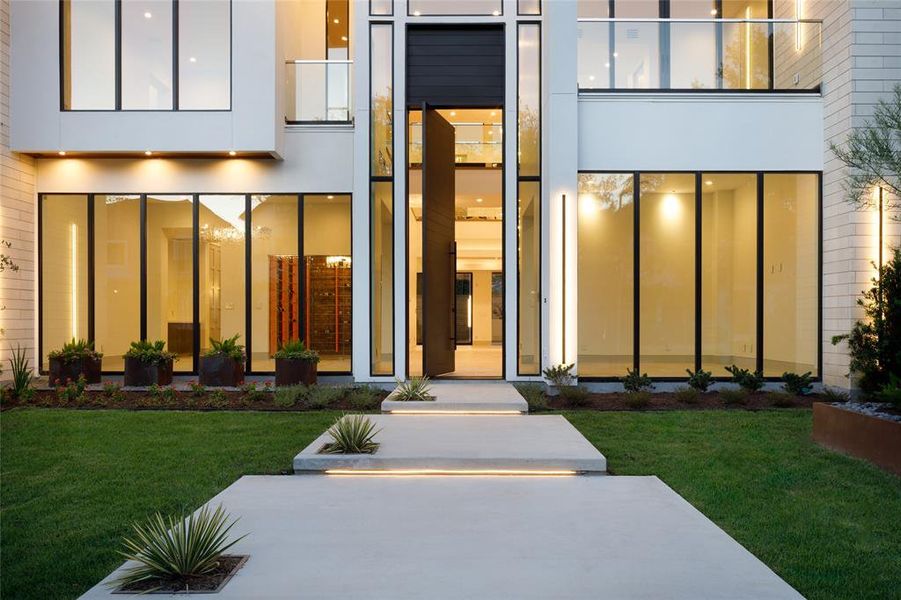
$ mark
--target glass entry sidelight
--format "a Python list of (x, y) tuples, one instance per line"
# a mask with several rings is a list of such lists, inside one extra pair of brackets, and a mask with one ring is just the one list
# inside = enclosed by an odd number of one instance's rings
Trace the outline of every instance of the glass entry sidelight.
[[(408, 371), (409, 375), (491, 378), (503, 377), (504, 309), (503, 261), (503, 138), (501, 109), (450, 109), (426, 110), (425, 126), (421, 110), (411, 110), (409, 114), (408, 189)], [(429, 126), (430, 114), (447, 123), (453, 135), (450, 150), (434, 148), (433, 130)], [(439, 177), (448, 182), (433, 188)]]

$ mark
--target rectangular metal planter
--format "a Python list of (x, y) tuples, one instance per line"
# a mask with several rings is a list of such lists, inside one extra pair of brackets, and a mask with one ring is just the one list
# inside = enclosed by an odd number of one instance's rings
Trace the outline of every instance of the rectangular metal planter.
[(813, 403), (813, 440), (826, 447), (870, 462), (893, 473), (901, 475), (901, 423), (875, 417), (851, 411), (825, 403)]

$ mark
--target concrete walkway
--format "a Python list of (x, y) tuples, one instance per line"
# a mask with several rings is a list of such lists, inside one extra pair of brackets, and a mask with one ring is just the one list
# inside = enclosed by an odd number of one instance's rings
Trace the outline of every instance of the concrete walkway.
[(412, 414), (424, 412), (447, 412), (521, 414), (529, 412), (527, 403), (511, 384), (504, 382), (484, 382), (440, 381), (431, 383), (431, 393), (436, 400), (419, 402), (395, 401), (393, 392), (382, 403), (381, 408), (383, 412)]
[[(395, 414), (390, 397), (382, 407), (390, 413), (373, 417), (381, 431), (375, 438), (382, 445), (373, 456), (330, 456), (317, 453), (329, 438), (323, 434), (293, 459), (298, 476), (251, 476), (242, 478), (209, 501), (241, 519), (233, 534), (250, 533), (230, 551), (251, 558), (217, 596), (223, 600), (252, 598), (447, 599), (720, 599), (795, 600), (802, 597), (773, 572), (656, 477), (605, 477), (606, 458), (561, 416), (528, 416), (524, 400), (512, 398), (510, 384), (441, 382), (432, 388), (443, 408), (436, 414)], [(82, 597), (89, 600), (118, 598), (104, 582), (115, 579), (125, 564)]]

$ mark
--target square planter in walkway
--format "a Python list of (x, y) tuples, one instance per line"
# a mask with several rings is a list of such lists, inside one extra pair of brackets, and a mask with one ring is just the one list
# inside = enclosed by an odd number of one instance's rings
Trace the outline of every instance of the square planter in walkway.
[(863, 414), (825, 403), (813, 403), (813, 440), (825, 447), (869, 461), (886, 470), (901, 475), (901, 423)]

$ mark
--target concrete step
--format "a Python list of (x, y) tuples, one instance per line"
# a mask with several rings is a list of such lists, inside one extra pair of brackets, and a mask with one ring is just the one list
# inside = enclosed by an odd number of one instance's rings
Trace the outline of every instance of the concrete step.
[(382, 403), (381, 408), (382, 412), (396, 414), (442, 413), (501, 414), (522, 414), (528, 412), (528, 406), (525, 400), (513, 386), (506, 382), (469, 382), (439, 381), (431, 384), (430, 394), (436, 398), (432, 401), (412, 402), (394, 400), (394, 391)]
[(453, 474), (564, 475), (606, 472), (606, 458), (564, 418), (558, 415), (525, 416), (505, 415), (373, 415), (372, 420), (380, 430), (375, 439), (381, 445), (372, 455), (330, 455), (318, 453), (332, 438), (325, 432), (294, 458), (293, 466), (296, 473), (322, 472), (360, 474), (367, 472), (405, 474)]

